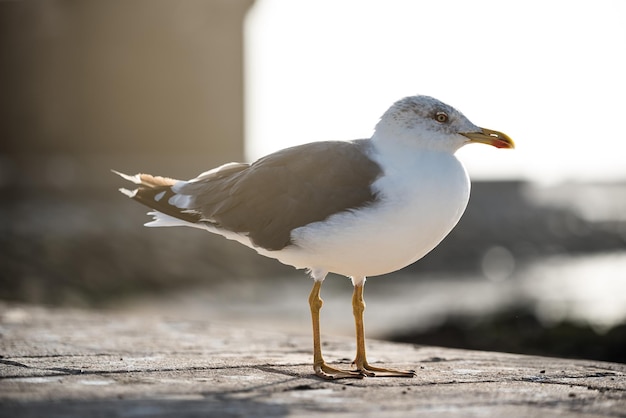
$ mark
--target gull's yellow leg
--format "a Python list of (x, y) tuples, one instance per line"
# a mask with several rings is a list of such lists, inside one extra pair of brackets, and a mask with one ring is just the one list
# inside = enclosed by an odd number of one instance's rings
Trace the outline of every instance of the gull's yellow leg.
[(354, 291), (352, 300), (353, 312), (355, 319), (357, 347), (356, 357), (353, 363), (358, 371), (367, 376), (376, 376), (378, 372), (385, 376), (408, 377), (414, 377), (416, 373), (412, 370), (405, 371), (375, 367), (368, 364), (366, 357), (363, 317), (366, 306), (363, 297), (364, 280), (363, 282), (354, 286)]
[(320, 333), (320, 326), (319, 315), (323, 302), (320, 296), (320, 290), (322, 282), (316, 280), (309, 297), (309, 303), (311, 311), (313, 330), (314, 362), (314, 370), (316, 375), (325, 379), (356, 378), (363, 378), (363, 374), (357, 371), (343, 370), (331, 367), (326, 364), (322, 356)]

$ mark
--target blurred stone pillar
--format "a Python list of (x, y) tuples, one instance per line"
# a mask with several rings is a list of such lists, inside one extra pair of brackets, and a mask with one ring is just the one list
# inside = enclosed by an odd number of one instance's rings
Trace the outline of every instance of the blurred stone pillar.
[(0, 2), (0, 104), (0, 186), (13, 184), (71, 186), (107, 184), (114, 181), (108, 172), (108, 168), (130, 171), (150, 171), (169, 176), (191, 176), (218, 163), (242, 159), (244, 148), (243, 113), (243, 18), (254, 0), (35, 0)]

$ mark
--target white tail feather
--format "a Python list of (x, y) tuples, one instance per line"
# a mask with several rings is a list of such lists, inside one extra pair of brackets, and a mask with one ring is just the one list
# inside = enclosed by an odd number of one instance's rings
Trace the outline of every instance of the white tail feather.
[(138, 190), (138, 189), (131, 190), (124, 188), (119, 188), (118, 190), (122, 193), (130, 198), (134, 198)]
[(140, 184), (142, 183), (139, 174), (133, 176), (122, 173), (115, 170), (111, 169), (112, 172), (127, 180), (136, 184)]

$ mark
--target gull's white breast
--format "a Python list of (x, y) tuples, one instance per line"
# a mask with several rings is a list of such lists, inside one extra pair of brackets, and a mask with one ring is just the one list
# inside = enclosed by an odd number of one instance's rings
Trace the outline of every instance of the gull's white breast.
[(262, 254), (298, 268), (309, 268), (323, 270), (353, 277), (382, 275), (400, 269), (420, 259), (438, 245), (458, 222), (466, 207), (469, 199), (470, 185), (466, 170), (453, 154), (442, 152), (424, 152), (404, 161), (387, 161), (381, 156), (373, 156), (381, 166), (384, 174), (371, 185), (378, 194), (379, 200), (371, 206), (333, 215), (323, 221), (312, 223), (296, 229), (292, 233), (293, 245), (277, 252), (269, 252), (257, 249)]

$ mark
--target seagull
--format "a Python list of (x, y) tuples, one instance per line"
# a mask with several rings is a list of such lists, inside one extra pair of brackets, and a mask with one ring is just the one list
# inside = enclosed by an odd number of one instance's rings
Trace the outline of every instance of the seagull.
[[(370, 139), (316, 142), (287, 148), (268, 155), (250, 164), (231, 162), (205, 172), (187, 181), (145, 174), (129, 175), (112, 170), (137, 186), (134, 190), (118, 189), (125, 195), (153, 209), (149, 214), (154, 219), (145, 226), (154, 227), (185, 226), (199, 228), (238, 242), (253, 249), (258, 253), (299, 269), (306, 269), (314, 282), (309, 298), (313, 332), (313, 368), (316, 375), (325, 379), (356, 378), (379, 376), (414, 377), (414, 370), (398, 370), (373, 366), (367, 361), (365, 344), (363, 315), (365, 308), (363, 293), (366, 278), (390, 273), (416, 262), (436, 247), (457, 224), (468, 204), (471, 182), (465, 169), (454, 153), (466, 144), (481, 143), (500, 148), (514, 148), (514, 142), (504, 133), (476, 126), (456, 109), (432, 97), (419, 95), (399, 99), (381, 117)], [(319, 293), (323, 282), (329, 272), (349, 277), (354, 285), (352, 303), (356, 332), (356, 356), (351, 370), (330, 366), (322, 357), (319, 314), (323, 303)]]

